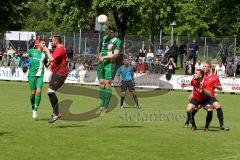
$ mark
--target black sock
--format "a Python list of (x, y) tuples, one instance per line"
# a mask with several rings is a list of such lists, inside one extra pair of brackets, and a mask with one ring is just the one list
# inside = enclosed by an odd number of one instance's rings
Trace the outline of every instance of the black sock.
[(133, 97), (135, 102), (137, 106), (139, 106), (138, 99), (136, 95), (134, 93)]
[(187, 113), (189, 117), (189, 122), (193, 125), (191, 126), (195, 126), (195, 122), (194, 117), (192, 112), (189, 112)]
[(192, 113), (192, 114), (194, 118), (195, 114), (198, 112), (198, 108), (197, 110), (194, 109)]
[(53, 113), (56, 115), (60, 114), (59, 113), (58, 99), (55, 93), (48, 93), (49, 99), (51, 103), (53, 109)]
[(121, 106), (123, 106), (123, 101), (124, 103), (125, 96), (121, 96)]
[(187, 112), (187, 118), (185, 124), (189, 124), (190, 122), (190, 112)]
[(224, 124), (223, 121), (223, 113), (221, 108), (216, 109), (217, 111), (217, 115), (219, 120), (220, 126), (221, 128)]
[(208, 111), (207, 114), (206, 121), (205, 128), (208, 128), (211, 122), (213, 114), (213, 111)]
[[(187, 119), (185, 123), (185, 124), (189, 124), (190, 122), (190, 112), (187, 112)], [(192, 117), (196, 116), (195, 115), (198, 111), (199, 110), (194, 110), (192, 113)]]

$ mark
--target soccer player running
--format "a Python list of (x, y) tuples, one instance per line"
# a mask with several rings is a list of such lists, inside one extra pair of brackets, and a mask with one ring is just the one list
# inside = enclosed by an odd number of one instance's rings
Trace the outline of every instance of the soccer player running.
[[(194, 77), (191, 81), (191, 83), (184, 83), (180, 85), (183, 87), (183, 88), (189, 86), (193, 86), (193, 92), (192, 97), (189, 104), (187, 106), (187, 113), (188, 119), (192, 125), (192, 129), (193, 131), (197, 129), (194, 118), (194, 114), (196, 113), (196, 110), (199, 105), (204, 106), (208, 104), (209, 97), (205, 94), (203, 87), (203, 82), (204, 72), (201, 70), (196, 70)], [(208, 116), (207, 118), (209, 118)], [(206, 120), (207, 122), (207, 119)]]
[(45, 43), (44, 41), (40, 40), (38, 44), (39, 45), (34, 46), (38, 49), (31, 49), (25, 54), (23, 54), (22, 59), (29, 58), (30, 60), (30, 64), (28, 74), (28, 81), (30, 89), (31, 89), (30, 100), (32, 107), (32, 118), (36, 119), (38, 115), (37, 113), (39, 105), (40, 105), (41, 97), (41, 93), (43, 84), (44, 68), (44, 64), (47, 68), (48, 66), (48, 61), (47, 54), (44, 53), (43, 50)]
[(107, 35), (103, 36), (100, 53), (99, 56), (99, 62), (97, 70), (97, 72), (99, 83), (99, 88), (100, 86), (99, 93), (101, 103), (98, 110), (95, 114), (100, 114), (100, 116), (104, 116), (106, 114), (109, 103), (112, 95), (111, 84), (112, 79), (114, 79), (116, 71), (116, 66), (115, 62), (120, 52), (121, 40), (115, 36), (116, 29), (113, 27), (109, 26)]
[[(217, 116), (219, 120), (220, 125), (220, 129), (222, 130), (229, 131), (229, 128), (224, 126), (224, 121), (223, 112), (221, 106), (221, 105), (217, 99), (215, 97), (215, 89), (222, 90), (222, 86), (221, 86), (219, 78), (216, 75), (212, 74), (212, 66), (210, 62), (209, 61), (205, 61), (203, 65), (204, 75), (203, 85), (204, 91), (210, 98), (211, 105), (215, 108), (217, 112)], [(209, 121), (209, 124), (206, 124), (205, 129), (205, 131), (208, 131), (208, 127), (210, 123)]]
[[(134, 74), (133, 69), (129, 64), (128, 58), (126, 57), (124, 57), (124, 65), (122, 65), (117, 71), (117, 75), (116, 73), (117, 79), (119, 84), (121, 84), (121, 101), (120, 108), (124, 108), (123, 104), (126, 94), (127, 88), (129, 91), (132, 95), (136, 104), (136, 106), (139, 110), (140, 109), (139, 102), (138, 104), (138, 99), (135, 91)], [(120, 79), (122, 80), (120, 83)]]
[[(55, 92), (63, 85), (67, 76), (68, 70), (67, 71), (66, 51), (65, 47), (62, 44), (62, 40), (60, 35), (54, 35), (52, 39), (52, 44), (55, 49), (52, 54), (52, 59), (50, 67), (50, 69), (52, 73), (51, 78), (49, 82), (49, 87), (47, 92), (49, 97), (50, 102), (53, 109), (53, 113), (50, 117), (48, 121), (50, 123), (52, 123), (61, 118), (59, 111), (58, 99)], [(48, 50), (46, 46), (44, 50)]]

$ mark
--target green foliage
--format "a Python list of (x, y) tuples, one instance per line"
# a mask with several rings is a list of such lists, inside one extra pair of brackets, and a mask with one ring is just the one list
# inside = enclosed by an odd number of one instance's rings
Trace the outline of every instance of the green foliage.
[(21, 28), (22, 24), (22, 20), (24, 16), (25, 2), (27, 0), (1, 0), (0, 3), (0, 32), (10, 30), (18, 30)]
[(20, 0), (16, 1), (11, 0), (7, 1), (0, 1), (0, 23), (1, 21), (0, 31), (9, 30), (25, 30), (38, 31), (71, 32), (78, 31), (80, 27), (85, 30), (94, 30), (95, 17), (102, 13), (108, 15), (109, 20), (109, 24), (113, 24), (117, 27), (120, 37), (123, 38), (125, 34), (144, 35), (151, 35), (152, 40), (162, 29), (164, 34), (170, 35), (171, 31), (170, 23), (175, 19), (177, 23), (176, 30), (175, 30), (178, 35), (197, 36), (229, 36), (233, 37), (235, 35), (240, 36), (240, 2), (236, 0), (227, 1), (223, 0)]

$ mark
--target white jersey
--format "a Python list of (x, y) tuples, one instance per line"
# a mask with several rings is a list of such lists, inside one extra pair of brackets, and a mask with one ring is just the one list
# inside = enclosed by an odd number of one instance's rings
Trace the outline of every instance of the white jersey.
[(203, 64), (201, 62), (200, 66), (197, 62), (195, 65), (195, 70), (200, 69), (198, 70), (203, 70)]
[(216, 75), (219, 77), (224, 77), (225, 75), (225, 66), (223, 65), (220, 67), (218, 64), (215, 68)]

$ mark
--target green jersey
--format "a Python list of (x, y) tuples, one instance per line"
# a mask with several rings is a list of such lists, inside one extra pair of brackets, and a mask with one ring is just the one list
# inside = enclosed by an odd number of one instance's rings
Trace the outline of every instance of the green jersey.
[(36, 49), (30, 49), (27, 53), (27, 54), (30, 59), (30, 64), (28, 74), (28, 76), (32, 76), (35, 77), (33, 76), (43, 77), (44, 73), (44, 64), (48, 63), (47, 62), (47, 56), (42, 52)]
[(107, 56), (109, 54), (113, 54), (113, 52), (117, 50), (119, 51), (120, 49), (121, 44), (121, 40), (119, 38), (115, 37), (111, 38), (107, 35), (103, 37), (103, 39), (101, 51), (101, 56)]

